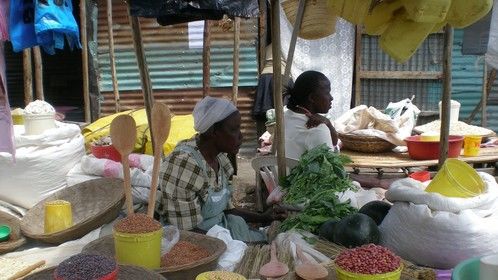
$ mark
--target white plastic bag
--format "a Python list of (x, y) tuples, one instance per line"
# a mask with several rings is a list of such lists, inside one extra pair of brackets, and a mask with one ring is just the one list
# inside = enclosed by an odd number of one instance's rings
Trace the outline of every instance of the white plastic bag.
[(425, 186), (419, 182), (409, 178), (394, 182), (385, 197), (394, 203), (388, 214), (383, 221), (379, 228), (381, 232), (381, 244), (389, 248), (401, 257), (417, 264), (437, 268), (448, 269), (453, 267), (463, 260), (473, 257), (498, 253), (498, 185), (493, 176), (483, 173), (479, 173), (486, 185), (486, 191), (481, 195), (470, 198), (448, 198), (436, 193), (428, 193), (424, 191)]
[(226, 244), (227, 248), (225, 252), (221, 255), (218, 261), (218, 270), (230, 271), (234, 271), (236, 266), (241, 261), (245, 251), (248, 246), (244, 242), (237, 240), (232, 239), (231, 235), (228, 229), (215, 225), (205, 235), (217, 238), (221, 240)]
[(178, 242), (180, 237), (180, 232), (179, 230), (176, 226), (170, 225), (163, 227), (163, 237), (161, 241), (161, 255), (163, 255), (169, 252)]

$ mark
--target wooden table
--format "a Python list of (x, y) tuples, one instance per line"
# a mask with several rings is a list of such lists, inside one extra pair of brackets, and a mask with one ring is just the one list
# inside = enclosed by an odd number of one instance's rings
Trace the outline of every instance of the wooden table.
[[(433, 166), (438, 165), (438, 160), (414, 160), (409, 158), (408, 153), (394, 153), (396, 152), (378, 153), (372, 154), (356, 152), (347, 150), (343, 150), (341, 153), (350, 157), (354, 161), (346, 166), (354, 168), (403, 168), (427, 166)], [(477, 163), (489, 163), (498, 162), (498, 147), (489, 147), (485, 148), (481, 148), (478, 156), (472, 157), (468, 157), (460, 156), (459, 159), (470, 164)]]

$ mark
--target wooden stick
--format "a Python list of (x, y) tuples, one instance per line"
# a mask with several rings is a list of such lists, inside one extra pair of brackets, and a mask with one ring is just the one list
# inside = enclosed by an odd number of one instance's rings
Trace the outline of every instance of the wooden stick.
[[(136, 55), (139, 68), (142, 87), (146, 112), (149, 126), (150, 128), (151, 122), (151, 114), (153, 101), (153, 94), (152, 85), (147, 65), (145, 53), (143, 46), (143, 43), (140, 26), (140, 23), (137, 17), (131, 15), (130, 11), (130, 7), (128, 5), (128, 12), (132, 30), (133, 40)], [(152, 130), (150, 130), (151, 137), (152, 141), (153, 150), (155, 146), (154, 143), (154, 139)]]
[(35, 68), (35, 86), (36, 98), (39, 100), (45, 100), (44, 98), (43, 77), (43, 66), (41, 53), (40, 49), (37, 45), (36, 47), (33, 47), (34, 62)]
[[(284, 85), (288, 85), (288, 82), (290, 78), (290, 74), (293, 61), (298, 34), (300, 32), (302, 21), (304, 15), (306, 0), (299, 0), (298, 10), (297, 13), (292, 34), (289, 48), (288, 52), (287, 59), (284, 76), (283, 81)], [(280, 61), (274, 59), (273, 62), (276, 63), (280, 63)]]
[(28, 266), (25, 268), (17, 272), (9, 278), (7, 279), (10, 280), (15, 280), (25, 276), (32, 272), (34, 270), (46, 264), (45, 260), (41, 260), (43, 261), (39, 261), (33, 264)]
[(240, 52), (240, 17), (235, 17), (234, 24), (234, 42), (233, 65), (233, 75), (232, 98), (232, 102), (237, 106), (238, 97), (239, 75), (239, 68), (240, 58), (239, 60)]
[(487, 83), (488, 82), (487, 75), (488, 74), (486, 61), (484, 59), (483, 72), (483, 78), (482, 97), (481, 101), (482, 105), (481, 120), (481, 126), (486, 128), (487, 124), (487, 100), (488, 96), (487, 91), (488, 86)]
[(115, 104), (115, 112), (120, 112), (120, 97), (118, 85), (116, 69), (115, 60), (114, 42), (113, 35), (113, 29), (112, 6), (112, 0), (107, 0), (107, 19), (108, 27), (109, 45), (109, 49), (110, 61), (112, 81)]
[(356, 26), (355, 39), (355, 98), (355, 105), (357, 106), (361, 104), (361, 70), (362, 72), (361, 66), (362, 60), (361, 56), (362, 42), (362, 27), (358, 25)]
[(266, 41), (267, 31), (266, 33), (267, 7), (266, 0), (259, 0), (259, 8), (258, 35), (259, 59), (258, 63), (259, 65), (258, 70), (259, 75), (262, 72), (265, 64), (266, 52)]
[(210, 94), (210, 58), (211, 36), (211, 23), (209, 20), (205, 20), (204, 24), (203, 43), (203, 97), (211, 95)]
[(277, 150), (278, 176), (282, 177), (286, 176), (285, 143), (285, 137), (283, 115), (282, 88), (281, 50), (280, 29), (280, 5), (278, 0), (271, 0), (272, 8), (272, 15), (271, 19), (272, 27), (272, 40), (273, 66), (273, 89), (276, 118), (276, 128)]
[(440, 145), (439, 168), (441, 168), (447, 158), (448, 154), (448, 146), (450, 123), (450, 114), (451, 92), (452, 68), (451, 70), (452, 61), (453, 33), (453, 28), (448, 24), (445, 29), (443, 56), (443, 71), (444, 75), (443, 86), (443, 93), (441, 111)]
[[(496, 69), (492, 69), (489, 74), (487, 79), (486, 98), (488, 98), (491, 92), (493, 84), (495, 80), (497, 75), (497, 71)], [(478, 111), (480, 110), (483, 104), (482, 103), (482, 98), (474, 109), (470, 115), (467, 119), (466, 122), (470, 124), (473, 120)]]
[(29, 103), (33, 101), (33, 84), (32, 63), (31, 50), (32, 49), (28, 48), (23, 50), (23, 64), (24, 76), (23, 74), (24, 80), (24, 100), (25, 106), (29, 104)]
[(84, 106), (85, 118), (85, 122), (90, 122), (91, 120), (90, 99), (89, 86), (89, 72), (88, 49), (87, 26), (87, 12), (86, 1), (80, 1), (80, 26), (82, 49), (82, 66), (83, 88)]

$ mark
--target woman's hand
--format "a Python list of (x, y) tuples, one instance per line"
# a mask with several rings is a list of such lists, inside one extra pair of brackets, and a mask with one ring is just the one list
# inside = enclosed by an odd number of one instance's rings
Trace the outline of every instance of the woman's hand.
[(270, 222), (276, 220), (284, 220), (286, 219), (288, 214), (286, 210), (284, 208), (277, 206), (272, 206), (274, 207), (270, 208), (262, 214), (263, 218), (268, 222)]
[(338, 142), (338, 136), (336, 131), (329, 119), (321, 115), (316, 113), (314, 114), (312, 113), (307, 109), (303, 107), (298, 105), (297, 108), (301, 109), (308, 118), (306, 125), (307, 129), (316, 127), (321, 124), (325, 124), (328, 128), (330, 131), (332, 142), (333, 145), (336, 146)]

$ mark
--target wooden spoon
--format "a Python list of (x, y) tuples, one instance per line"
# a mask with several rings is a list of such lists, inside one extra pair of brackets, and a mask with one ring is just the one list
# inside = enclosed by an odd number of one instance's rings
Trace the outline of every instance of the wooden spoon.
[(169, 135), (171, 124), (171, 114), (169, 108), (166, 104), (157, 102), (153, 104), (151, 120), (152, 123), (150, 127), (153, 133), (154, 141), (154, 160), (152, 174), (152, 183), (151, 181), (149, 200), (147, 213), (149, 217), (153, 217), (156, 200), (156, 193), (158, 185), (158, 175), (160, 167), (161, 157), (164, 143), (167, 139)]
[(274, 240), (271, 245), (271, 258), (270, 262), (266, 264), (262, 267), (260, 268), (259, 273), (262, 277), (270, 278), (274, 278), (282, 276), (288, 273), (289, 269), (287, 265), (279, 261), (278, 261), (276, 253), (276, 245)]
[(126, 201), (127, 211), (129, 215), (133, 214), (133, 207), (131, 187), (130, 176), (130, 170), (128, 156), (133, 150), (135, 145), (136, 139), (136, 124), (134, 120), (131, 116), (127, 115), (120, 115), (115, 118), (111, 123), (110, 130), (111, 140), (112, 138), (112, 144), (120, 154), (123, 168), (124, 182), (124, 186)]
[(305, 280), (314, 280), (323, 279), (328, 276), (328, 271), (326, 268), (319, 264), (312, 263), (303, 253), (300, 245), (296, 244), (296, 252), (298, 257), (302, 263), (296, 266), (295, 269), (296, 274), (301, 278)]

